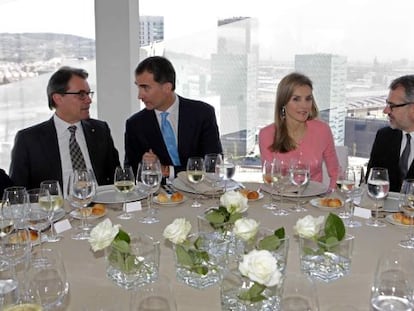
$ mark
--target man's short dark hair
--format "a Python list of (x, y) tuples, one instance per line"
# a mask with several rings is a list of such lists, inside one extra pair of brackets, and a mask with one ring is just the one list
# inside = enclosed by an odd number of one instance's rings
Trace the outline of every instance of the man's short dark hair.
[(404, 88), (405, 90), (405, 94), (406, 100), (410, 102), (414, 100), (414, 75), (404, 75), (393, 80), (391, 83), (389, 89), (394, 90), (400, 86)]
[(77, 76), (86, 80), (88, 77), (88, 73), (84, 69), (71, 67), (67, 66), (63, 66), (56, 71), (50, 78), (47, 86), (47, 90), (48, 104), (51, 110), (56, 107), (56, 105), (53, 99), (53, 94), (58, 93), (65, 93), (68, 89), (68, 85), (70, 80), (73, 76)]
[(155, 82), (162, 84), (168, 82), (172, 84), (172, 90), (175, 90), (176, 74), (174, 68), (172, 64), (169, 60), (164, 57), (158, 56), (153, 56), (147, 58), (140, 62), (135, 70), (135, 76), (139, 75), (146, 71), (153, 74)]

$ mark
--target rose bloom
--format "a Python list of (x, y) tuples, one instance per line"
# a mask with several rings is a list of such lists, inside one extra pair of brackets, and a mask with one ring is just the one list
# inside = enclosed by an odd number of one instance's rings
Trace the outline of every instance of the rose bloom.
[(281, 272), (277, 268), (277, 261), (268, 250), (253, 250), (247, 254), (243, 256), (243, 260), (239, 264), (239, 270), (241, 274), (247, 277), (251, 280), (258, 283), (268, 287), (274, 286), (280, 283), (282, 276)]
[(255, 220), (246, 218), (242, 218), (237, 220), (234, 224), (233, 233), (238, 237), (245, 241), (247, 241), (254, 237), (257, 233), (259, 227), (259, 223)]
[(320, 216), (316, 218), (310, 215), (308, 215), (303, 218), (299, 219), (298, 220), (293, 229), (300, 237), (307, 238), (313, 238), (317, 236), (321, 230), (323, 226), (325, 220), (324, 216)]
[(237, 213), (241, 213), (245, 212), (248, 208), (248, 199), (239, 192), (237, 191), (228, 191), (223, 194), (220, 199), (220, 205), (226, 207), (227, 211), (231, 214)]
[(183, 243), (186, 239), (188, 235), (191, 230), (191, 223), (184, 218), (177, 218), (170, 224), (164, 229), (163, 236), (175, 244), (179, 244)]
[(118, 233), (120, 225), (114, 225), (113, 227), (111, 220), (107, 218), (105, 220), (98, 224), (91, 230), (90, 235), (89, 242), (94, 252), (105, 248), (109, 246), (112, 242)]

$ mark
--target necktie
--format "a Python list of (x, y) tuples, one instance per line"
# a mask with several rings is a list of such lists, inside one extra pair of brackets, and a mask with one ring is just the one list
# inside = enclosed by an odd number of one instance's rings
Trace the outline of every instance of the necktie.
[(406, 145), (401, 155), (399, 163), (401, 173), (403, 180), (406, 176), (408, 171), (408, 161), (410, 154), (411, 146), (410, 144), (411, 136), (408, 132), (406, 135), (407, 141), (406, 140)]
[(167, 120), (168, 112), (162, 112), (161, 115), (161, 131), (169, 154), (174, 166), (178, 166), (180, 165), (180, 161), (178, 153), (176, 140), (174, 132), (170, 122)]
[(86, 166), (84, 158), (78, 143), (77, 143), (75, 135), (77, 128), (76, 126), (71, 126), (67, 128), (69, 130), (71, 134), (69, 142), (70, 158), (71, 156), (72, 166), (73, 170), (77, 170), (81, 169), (82, 170), (86, 170)]

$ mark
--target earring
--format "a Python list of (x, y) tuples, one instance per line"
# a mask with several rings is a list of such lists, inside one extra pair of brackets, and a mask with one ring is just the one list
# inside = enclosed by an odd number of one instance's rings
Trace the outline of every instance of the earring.
[(286, 115), (285, 107), (283, 106), (281, 111), (281, 115), (282, 119), (285, 119)]

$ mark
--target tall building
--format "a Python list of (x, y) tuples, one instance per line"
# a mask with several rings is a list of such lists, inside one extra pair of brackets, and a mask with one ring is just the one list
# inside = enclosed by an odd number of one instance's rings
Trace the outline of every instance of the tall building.
[(139, 31), (140, 37), (140, 46), (146, 46), (151, 44), (157, 42), (164, 40), (164, 16), (140, 16), (140, 33)]
[(210, 88), (212, 92), (220, 96), (220, 133), (222, 137), (222, 141), (224, 153), (230, 153), (237, 156), (244, 156), (254, 150), (255, 144), (257, 104), (257, 74), (259, 54), (258, 51), (258, 33), (257, 20), (249, 17), (237, 17), (218, 21), (218, 30), (217, 53), (212, 54), (211, 66), (212, 70)]
[(346, 83), (346, 78), (347, 62), (346, 57), (332, 54), (305, 54), (305, 55), (295, 55), (295, 70), (309, 76), (313, 82), (313, 93), (322, 119), (329, 123), (333, 134), (336, 145), (344, 145), (345, 133), (346, 101), (345, 91)]

